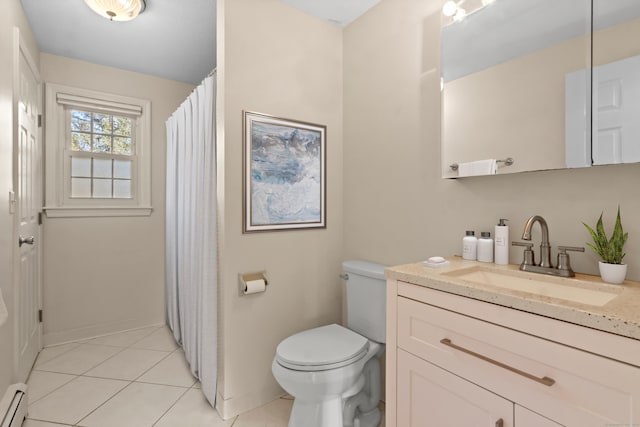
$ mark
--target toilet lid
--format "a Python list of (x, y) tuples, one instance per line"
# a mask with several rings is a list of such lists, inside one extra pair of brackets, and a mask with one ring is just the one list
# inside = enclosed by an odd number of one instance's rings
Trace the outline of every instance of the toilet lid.
[(291, 369), (309, 371), (333, 369), (351, 364), (363, 357), (367, 352), (369, 345), (368, 339), (348, 329), (336, 324), (332, 324), (298, 333), (287, 338), (278, 345), (276, 353), (276, 359), (281, 365)]

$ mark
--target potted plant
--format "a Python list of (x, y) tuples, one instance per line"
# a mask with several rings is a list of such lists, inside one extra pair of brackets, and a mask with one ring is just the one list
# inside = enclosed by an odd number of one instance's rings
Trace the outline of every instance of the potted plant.
[(625, 233), (621, 224), (620, 207), (618, 206), (617, 216), (612, 235), (608, 239), (604, 228), (602, 218), (602, 212), (597, 222), (595, 230), (584, 222), (583, 223), (591, 235), (594, 244), (586, 243), (594, 252), (600, 256), (599, 268), (601, 277), (605, 282), (617, 284), (622, 283), (626, 278), (627, 265), (622, 263), (625, 254), (623, 250), (624, 245), (628, 237), (628, 233)]

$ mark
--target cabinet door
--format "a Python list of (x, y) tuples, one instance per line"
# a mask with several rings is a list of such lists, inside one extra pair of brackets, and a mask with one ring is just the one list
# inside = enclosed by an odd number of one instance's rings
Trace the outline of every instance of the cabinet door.
[(397, 353), (397, 427), (513, 427), (513, 406), (511, 402), (406, 352), (398, 348)]
[(562, 427), (562, 425), (548, 419), (540, 415), (518, 405), (515, 405), (515, 421), (517, 427)]

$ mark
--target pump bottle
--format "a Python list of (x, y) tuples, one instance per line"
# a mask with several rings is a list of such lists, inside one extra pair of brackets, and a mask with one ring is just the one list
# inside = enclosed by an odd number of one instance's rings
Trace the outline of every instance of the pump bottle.
[(494, 260), (495, 264), (504, 265), (509, 264), (509, 228), (506, 224), (507, 219), (500, 218), (499, 223), (495, 226), (494, 239)]

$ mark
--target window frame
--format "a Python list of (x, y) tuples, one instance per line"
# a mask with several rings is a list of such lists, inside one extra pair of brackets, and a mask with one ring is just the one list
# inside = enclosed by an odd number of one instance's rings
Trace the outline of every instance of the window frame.
[[(45, 160), (46, 175), (45, 190), (45, 211), (48, 217), (148, 216), (152, 213), (151, 196), (151, 131), (151, 103), (147, 100), (61, 85), (46, 83), (46, 117), (45, 139), (46, 143)], [(132, 198), (71, 198), (71, 156), (82, 152), (72, 151), (69, 144), (71, 135), (70, 118), (72, 109), (116, 115), (126, 115), (135, 119), (134, 154), (126, 156), (132, 160)], [(91, 155), (100, 153), (85, 153)]]

